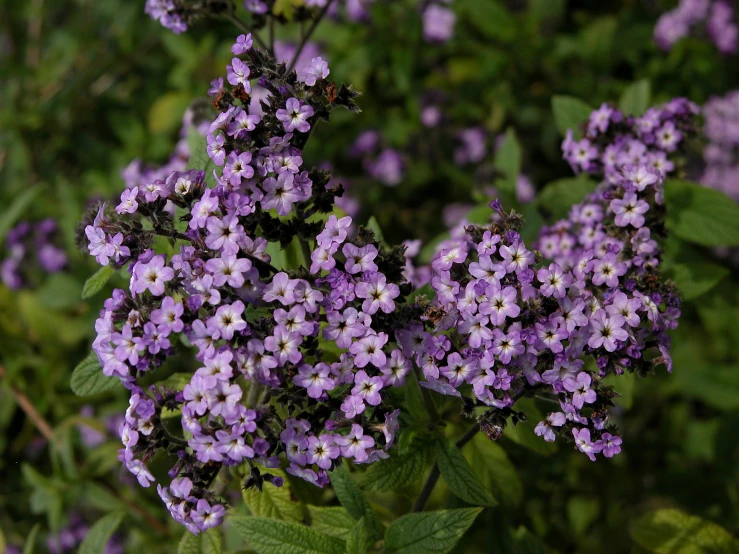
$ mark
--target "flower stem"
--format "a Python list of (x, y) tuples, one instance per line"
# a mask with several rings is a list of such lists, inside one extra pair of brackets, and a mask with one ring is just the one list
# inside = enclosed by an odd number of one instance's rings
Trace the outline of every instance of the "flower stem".
[(246, 33), (251, 33), (254, 40), (261, 48), (271, 53), (272, 51), (268, 46), (255, 31), (250, 28), (246, 23), (233, 13), (229, 13), (227, 16), (238, 28)]
[[(427, 503), (440, 476), (439, 464), (435, 462), (413, 507), (412, 512), (421, 512)], [(479, 430), (479, 424), (475, 423), (455, 444), (460, 449), (476, 435)]]
[(294, 68), (305, 46), (320, 22), (328, 11), (334, 0), (329, 0), (326, 5), (321, 11), (306, 32), (304, 33), (292, 59), (287, 67), (287, 72), (290, 73)]
[(306, 269), (310, 268), (312, 263), (311, 256), (311, 250), (309, 245), (307, 241), (304, 237), (300, 236), (298, 238), (304, 261), (306, 265)]
[(421, 385), (421, 377), (418, 368), (414, 366), (414, 373), (416, 377), (416, 381), (420, 390), (424, 405), (434, 424), (439, 423), (440, 417), (435, 405), (434, 401), (428, 389), (422, 386)]

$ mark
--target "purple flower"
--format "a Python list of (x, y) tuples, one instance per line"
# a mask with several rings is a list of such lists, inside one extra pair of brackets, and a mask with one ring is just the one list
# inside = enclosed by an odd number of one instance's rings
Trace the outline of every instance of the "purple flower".
[(352, 244), (348, 243), (342, 247), (342, 252), (346, 258), (345, 269), (348, 273), (353, 274), (361, 272), (370, 272), (377, 271), (377, 267), (374, 261), (378, 253), (377, 249), (371, 244), (362, 247), (358, 247)]
[(233, 58), (230, 66), (227, 66), (227, 81), (232, 85), (242, 85), (248, 94), (251, 90), (250, 84), (249, 80), (250, 70), (246, 63), (237, 58)]
[(219, 306), (214, 316), (208, 319), (208, 327), (212, 326), (214, 330), (214, 339), (221, 338), (227, 340), (231, 340), (236, 332), (244, 331), (248, 327), (247, 322), (242, 319), (242, 315), (244, 311), (244, 304), (240, 300), (231, 304)]
[(356, 367), (363, 368), (370, 364), (374, 365), (375, 367), (380, 368), (384, 366), (387, 360), (386, 355), (382, 348), (388, 342), (388, 336), (384, 333), (367, 335), (351, 345), (349, 351), (355, 356), (354, 361)]
[(318, 399), (322, 396), (324, 391), (332, 390), (335, 386), (335, 382), (330, 376), (330, 368), (324, 363), (320, 363), (313, 366), (306, 364), (301, 365), (299, 369), (299, 375), (295, 376), (294, 381), (296, 385), (307, 389), (308, 394), (311, 398)]
[(629, 224), (638, 229), (643, 226), (645, 222), (644, 214), (649, 210), (649, 206), (647, 202), (638, 199), (636, 194), (632, 192), (627, 192), (622, 199), (615, 199), (611, 201), (610, 206), (611, 211), (615, 214), (615, 224), (623, 228)]
[(597, 443), (592, 443), (589, 429), (585, 428), (580, 429), (573, 429), (573, 436), (575, 440), (576, 446), (579, 450), (587, 455), (591, 461), (595, 461), (595, 454), (601, 451), (603, 447)]
[(373, 437), (365, 436), (362, 426), (357, 424), (353, 424), (350, 433), (344, 437), (336, 436), (335, 443), (341, 447), (341, 453), (344, 457), (353, 458), (357, 462), (362, 462), (368, 459), (367, 449), (371, 448), (375, 443)]
[(293, 97), (287, 100), (285, 109), (281, 109), (277, 110), (276, 115), (277, 119), (283, 122), (284, 131), (290, 133), (295, 130), (302, 132), (306, 132), (310, 129), (309, 118), (314, 115), (314, 109), (309, 105), (301, 103), (298, 99)]
[(234, 55), (240, 55), (245, 53), (252, 48), (253, 42), (252, 38), (251, 33), (247, 34), (242, 34), (237, 37), (236, 41), (232, 47), (231, 50)]
[(548, 413), (546, 420), (539, 422), (535, 429), (535, 434), (538, 436), (542, 436), (545, 441), (550, 442), (555, 441), (555, 435), (553, 427), (560, 427), (564, 425), (566, 421), (565, 414), (559, 412)]
[(354, 386), (352, 389), (352, 396), (358, 397), (364, 402), (372, 406), (378, 405), (382, 400), (379, 392), (384, 386), (382, 377), (369, 377), (364, 370), (360, 370), (355, 374)]
[(395, 308), (395, 303), (392, 301), (400, 295), (400, 291), (398, 286), (392, 283), (387, 283), (385, 276), (379, 273), (375, 273), (369, 280), (358, 283), (355, 287), (355, 293), (358, 298), (365, 299), (362, 305), (362, 311), (370, 315), (374, 314), (379, 310), (385, 313), (391, 313)]
[(430, 4), (423, 13), (423, 30), (425, 40), (429, 42), (445, 42), (451, 38), (456, 20), (456, 16), (452, 10), (440, 6), (436, 4)]
[(121, 201), (116, 208), (116, 212), (120, 214), (127, 213), (132, 214), (136, 212), (138, 208), (137, 196), (139, 191), (138, 187), (132, 187), (134, 188), (125, 190), (121, 195), (120, 199)]
[(609, 316), (605, 310), (598, 310), (591, 318), (592, 333), (588, 341), (588, 345), (592, 348), (604, 347), (608, 352), (614, 352), (616, 349), (616, 341), (624, 341), (628, 339), (628, 332), (622, 328), (625, 321), (621, 315), (615, 314)]
[(330, 71), (328, 67), (328, 63), (320, 57), (316, 57), (311, 60), (310, 65), (303, 68), (299, 73), (298, 80), (311, 87), (315, 85), (318, 79), (324, 79), (329, 75)]
[(613, 436), (609, 433), (603, 433), (599, 442), (602, 444), (602, 452), (605, 457), (610, 458), (620, 453), (622, 441), (621, 437), (617, 436)]

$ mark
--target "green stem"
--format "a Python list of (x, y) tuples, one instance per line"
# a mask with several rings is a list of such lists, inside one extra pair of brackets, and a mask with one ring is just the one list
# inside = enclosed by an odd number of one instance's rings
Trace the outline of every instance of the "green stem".
[(289, 73), (294, 69), (298, 59), (308, 41), (320, 22), (328, 11), (334, 0), (329, 0), (324, 8), (323, 8), (307, 31), (303, 35), (294, 55), (287, 68), (287, 72)]
[(237, 16), (233, 13), (229, 13), (226, 17), (233, 22), (236, 27), (237, 27), (245, 33), (251, 33), (253, 40), (263, 49), (267, 51), (272, 52), (272, 51), (268, 46), (255, 31), (251, 29), (248, 25)]
[(441, 420), (432, 397), (429, 390), (421, 385), (421, 377), (419, 369), (414, 364), (414, 371), (419, 389), (426, 409), (434, 424), (438, 423)]
[(310, 268), (312, 264), (311, 255), (311, 250), (309, 245), (307, 241), (304, 237), (300, 236), (298, 237), (300, 246), (306, 267), (306, 268)]
[[(440, 476), (439, 464), (435, 462), (413, 507), (412, 512), (422, 512), (429, 499)], [(460, 449), (476, 435), (479, 430), (479, 424), (475, 423), (456, 443), (456, 447)]]

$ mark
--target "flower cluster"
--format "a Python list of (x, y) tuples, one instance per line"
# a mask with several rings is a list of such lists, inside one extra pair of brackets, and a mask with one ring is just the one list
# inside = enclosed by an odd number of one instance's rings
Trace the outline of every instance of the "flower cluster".
[(626, 165), (642, 164), (658, 170), (664, 176), (675, 169), (675, 163), (671, 158), (684, 144), (686, 139), (696, 134), (695, 117), (700, 111), (695, 104), (683, 98), (676, 98), (662, 106), (649, 108), (641, 117), (626, 116), (618, 109), (606, 104), (591, 113), (583, 139), (575, 140), (570, 129), (562, 145), (563, 154), (575, 173), (584, 172), (605, 177), (610, 181), (620, 180), (620, 168)]
[[(470, 226), (439, 247), (432, 264), (432, 283), (440, 313), (435, 315), (435, 332), (427, 332), (420, 324), (410, 328), (400, 340), (405, 352), (420, 365), (426, 379), (422, 385), (444, 394), (462, 397), (469, 410), (480, 405), (492, 407), (482, 427), (492, 436), (498, 435), (512, 409), (517, 399), (535, 393), (550, 395), (561, 407), (538, 425), (535, 432), (549, 442), (558, 434), (573, 438), (577, 448), (594, 460), (598, 452), (609, 458), (619, 452), (621, 440), (610, 423), (608, 409), (615, 394), (602, 380), (609, 375), (621, 375), (626, 371), (644, 374), (660, 362), (671, 368), (667, 330), (675, 327), (680, 301), (671, 285), (662, 282), (658, 271), (659, 249), (651, 230), (660, 229), (663, 217), (661, 175), (647, 166), (627, 166), (615, 183), (607, 183), (571, 211), (570, 218), (544, 230), (539, 245), (547, 261), (541, 265), (539, 255), (526, 247), (517, 231), (520, 219), (516, 214), (504, 212), (496, 200), (494, 222), (484, 226)], [(655, 348), (660, 354), (649, 358)]]
[(34, 281), (34, 275), (39, 269), (45, 273), (55, 273), (64, 269), (67, 263), (67, 257), (63, 250), (57, 246), (55, 238), (58, 232), (57, 223), (52, 219), (46, 219), (37, 223), (21, 222), (8, 232), (5, 243), (7, 254), (0, 265), (0, 279), (8, 288), (17, 289), (30, 286)]
[[(97, 337), (93, 345), (105, 374), (118, 376), (132, 394), (121, 433), (120, 459), (143, 487), (156, 480), (147, 463), (161, 449), (176, 458), (169, 485), (157, 487), (173, 518), (195, 533), (221, 523), (226, 503), (209, 488), (224, 466), (250, 467), (245, 486), (280, 485), (282, 479), (255, 467), (277, 468), (283, 451), (290, 463), (287, 471), (320, 486), (327, 482), (327, 471), (344, 457), (365, 464), (386, 457), (398, 427), (398, 411), (388, 404), (387, 388), (402, 383), (411, 365), (395, 345), (394, 329), (408, 324), (416, 307), (398, 305), (413, 288), (403, 278), (406, 261), (402, 247), (386, 251), (367, 229), (350, 236), (351, 218), (331, 215), (323, 225), (320, 214), (330, 213), (341, 187), (328, 189), (329, 173), (317, 169), (303, 170), (302, 149), (319, 116), (327, 119), (333, 107), (355, 108), (352, 89), (326, 81), (330, 69), (317, 57), (299, 75), (252, 47), (250, 35), (240, 36), (232, 49), (236, 55), (228, 67), (227, 80), (213, 102), (219, 112), (207, 132), (207, 151), (214, 168), (210, 187), (202, 170), (174, 171), (165, 179), (124, 190), (114, 216), (102, 206), (86, 230), (90, 252), (102, 264), (126, 265), (131, 276), (128, 290), (115, 289), (96, 322)], [(183, 343), (195, 348), (196, 370), (144, 388), (153, 373), (161, 374)], [(291, 272), (274, 267), (267, 247), (300, 245), (308, 266)], [(252, 79), (268, 92), (259, 115), (250, 110)], [(160, 237), (170, 240), (172, 257), (154, 251)]]
[(736, 23), (734, 11), (730, 3), (725, 0), (681, 0), (677, 8), (662, 15), (655, 26), (654, 33), (654, 39), (657, 45), (664, 50), (669, 50), (681, 39), (691, 34), (697, 29), (703, 27), (718, 50), (724, 54), (733, 54), (737, 52), (737, 41), (739, 33), (739, 28)]
[(709, 142), (705, 148), (703, 154), (706, 167), (701, 178), (702, 183), (723, 192), (739, 202), (739, 91), (733, 91), (722, 97), (715, 97), (709, 100), (702, 109), (705, 117), (704, 133)]

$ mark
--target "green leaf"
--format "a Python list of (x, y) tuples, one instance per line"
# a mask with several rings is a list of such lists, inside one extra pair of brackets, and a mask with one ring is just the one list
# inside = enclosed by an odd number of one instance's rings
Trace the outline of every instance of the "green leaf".
[(371, 532), (373, 537), (380, 536), (380, 529), (371, 506), (364, 496), (360, 488), (354, 481), (346, 465), (342, 464), (329, 473), (330, 480), (336, 495), (342, 505), (353, 518), (358, 521), (364, 517)]
[(494, 506), (499, 504), (476, 475), (456, 445), (446, 437), (441, 437), (438, 442), (437, 451), (437, 462), (442, 476), (449, 487), (456, 496), (471, 504), (485, 506)]
[(304, 525), (260, 517), (231, 516), (229, 520), (231, 524), (242, 537), (260, 554), (345, 554), (345, 541), (318, 532)]
[(37, 523), (33, 527), (26, 538), (23, 549), (22, 554), (34, 554), (36, 542), (36, 538), (40, 529), (41, 525)]
[(365, 523), (365, 519), (363, 518), (356, 522), (346, 540), (346, 554), (366, 554), (370, 546), (371, 540), (369, 532)]
[(633, 405), (633, 401), (636, 378), (635, 374), (626, 372), (621, 375), (609, 374), (603, 381), (604, 384), (613, 386), (615, 391), (621, 396), (615, 398), (614, 401), (625, 409), (630, 409)]
[(525, 527), (521, 526), (513, 533), (514, 546), (512, 554), (552, 554), (552, 552), (539, 538), (534, 535)]
[(9, 207), (0, 214), (0, 244), (4, 244), (5, 238), (8, 233), (22, 215), (26, 208), (30, 205), (33, 200), (41, 191), (41, 187), (36, 185), (24, 190), (13, 199)]
[(443, 554), (451, 551), (482, 510), (482, 508), (467, 508), (465, 509), (445, 510), (408, 514), (397, 519), (389, 526), (385, 535), (385, 546), (388, 550), (402, 554)]
[(104, 375), (96, 354), (92, 351), (88, 356), (77, 365), (73, 371), (71, 378), (70, 385), (73, 392), (79, 396), (89, 396), (105, 392), (114, 389), (120, 380), (115, 377), (111, 377)]
[(496, 184), (500, 191), (511, 195), (515, 195), (517, 181), (521, 170), (521, 148), (514, 129), (509, 127), (506, 131), (503, 141), (496, 154), (495, 158), (494, 167), (503, 173), (503, 178), (497, 180)]
[(569, 96), (553, 96), (551, 103), (556, 126), (560, 132), (564, 137), (568, 129), (572, 129), (575, 140), (582, 136), (581, 129), (582, 124), (587, 121), (593, 108), (583, 101), (577, 98)]
[(270, 469), (269, 473), (284, 478), (284, 483), (280, 488), (266, 483), (260, 492), (257, 488), (243, 489), (242, 495), (247, 506), (253, 515), (289, 521), (303, 521), (303, 508), (301, 504), (293, 500), (290, 486), (285, 473), (277, 469)]
[(82, 287), (78, 280), (72, 276), (65, 273), (56, 273), (49, 276), (45, 281), (43, 285), (38, 291), (38, 297), (48, 307), (55, 310), (63, 310), (71, 308), (80, 302), (80, 299)]
[(457, 0), (455, 11), (486, 37), (498, 41), (507, 41), (516, 37), (516, 23), (511, 14), (498, 0)]
[(649, 79), (643, 79), (635, 82), (625, 89), (619, 100), (618, 108), (626, 115), (638, 117), (644, 114), (650, 106), (651, 92), (651, 87)]
[(395, 454), (386, 459), (370, 465), (364, 473), (360, 474), (359, 483), (364, 489), (372, 491), (385, 492), (400, 489), (413, 483), (423, 475), (427, 466), (430, 449), (429, 441), (416, 440), (408, 452), (401, 454)]
[(367, 227), (374, 232), (375, 238), (379, 243), (385, 244), (384, 236), (379, 224), (375, 216), (371, 216), (368, 221)]
[(84, 299), (90, 298), (102, 289), (110, 278), (115, 274), (115, 269), (109, 265), (100, 268), (97, 272), (87, 279), (83, 287), (81, 297)]
[(739, 246), (739, 205), (721, 192), (688, 181), (668, 180), (665, 186), (667, 217), (667, 228), (686, 241), (707, 246)]
[(570, 523), (576, 535), (583, 535), (588, 528), (599, 516), (600, 506), (597, 498), (576, 495), (569, 498), (567, 505), (567, 512)]
[(182, 115), (188, 107), (192, 99), (190, 94), (183, 92), (168, 92), (159, 97), (151, 106), (148, 116), (148, 127), (151, 132), (157, 134), (164, 134), (173, 131), (181, 126), (182, 119)]
[(566, 218), (572, 206), (579, 203), (589, 194), (595, 190), (597, 183), (588, 178), (585, 174), (580, 177), (561, 179), (548, 183), (537, 196), (535, 201), (537, 205), (543, 211), (545, 215), (551, 214), (550, 220), (558, 220)]
[(644, 548), (655, 554), (730, 554), (739, 552), (739, 541), (723, 528), (716, 524), (674, 509), (662, 509), (647, 514), (640, 519), (631, 530), (631, 535), (635, 542)]
[(527, 414), (527, 420), (520, 422), (516, 425), (508, 424), (504, 431), (504, 435), (514, 442), (536, 453), (543, 455), (550, 455), (558, 450), (558, 445), (554, 442), (546, 442), (542, 438), (535, 435), (534, 429), (538, 422), (544, 419), (541, 413), (536, 406), (532, 399), (522, 399), (517, 403), (516, 407)]
[(292, 20), (294, 13), (294, 8), (304, 5), (304, 0), (276, 0), (274, 4), (273, 10), (274, 16), (281, 16), (285, 17), (288, 21)]
[(502, 447), (494, 441), (488, 438), (482, 433), (478, 433), (468, 444), (463, 447), (462, 452), (483, 483), (504, 506), (511, 507), (519, 506), (523, 498), (523, 485), (518, 475), (516, 468), (510, 460)]
[(187, 130), (187, 143), (190, 156), (187, 166), (188, 169), (204, 170), (207, 173), (212, 160), (207, 153), (207, 138), (198, 132), (196, 128), (193, 126)]
[(706, 255), (698, 249), (672, 235), (665, 241), (664, 269), (666, 275), (675, 281), (684, 300), (691, 300), (699, 297), (713, 288), (721, 281), (731, 273), (728, 268), (712, 261), (710, 257)]
[(311, 506), (307, 506), (311, 521), (311, 527), (321, 533), (341, 539), (346, 540), (346, 539), (357, 522), (347, 511), (344, 507), (337, 506), (325, 507)]
[(179, 542), (177, 554), (223, 554), (223, 539), (219, 530), (212, 528), (195, 536), (187, 530)]
[(125, 512), (114, 512), (104, 516), (95, 523), (90, 529), (87, 535), (81, 544), (79, 550), (79, 554), (99, 554), (105, 551), (106, 544), (112, 535), (120, 525), (124, 517)]

